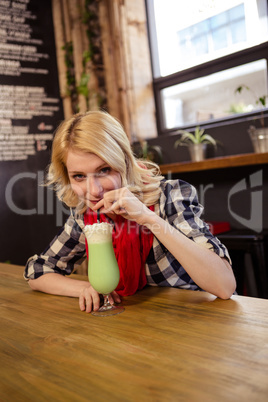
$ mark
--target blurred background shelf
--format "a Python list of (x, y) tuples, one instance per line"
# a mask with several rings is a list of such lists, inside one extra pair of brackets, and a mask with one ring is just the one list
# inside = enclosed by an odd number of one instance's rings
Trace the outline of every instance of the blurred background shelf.
[(204, 170), (217, 169), (221, 169), (233, 167), (246, 166), (253, 165), (264, 164), (268, 163), (268, 153), (259, 153), (261, 154), (253, 153), (244, 154), (213, 158), (207, 159), (203, 161), (199, 162), (183, 162), (167, 164), (160, 165), (161, 174), (174, 173), (187, 172)]

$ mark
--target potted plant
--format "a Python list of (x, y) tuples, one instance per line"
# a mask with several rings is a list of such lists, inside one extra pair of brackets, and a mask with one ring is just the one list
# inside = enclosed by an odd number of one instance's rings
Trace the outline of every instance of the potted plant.
[(205, 133), (205, 130), (197, 126), (195, 129), (194, 133), (189, 132), (184, 130), (180, 130), (177, 132), (183, 135), (173, 144), (176, 149), (179, 146), (187, 146), (189, 150), (192, 162), (196, 162), (201, 161), (205, 159), (205, 153), (207, 144), (212, 144), (215, 148), (217, 145), (216, 140), (211, 136)]
[(160, 164), (163, 162), (163, 157), (162, 150), (161, 146), (157, 145), (149, 145), (147, 141), (145, 140), (140, 139), (138, 145), (137, 143), (135, 147), (133, 147), (134, 152), (137, 156), (137, 157), (142, 159), (146, 159), (155, 163)]
[[(265, 127), (264, 114), (262, 109), (260, 120), (261, 128), (257, 128), (253, 125), (250, 125), (249, 129), (248, 131), (252, 142), (253, 148), (256, 153), (263, 153), (268, 152), (268, 127)], [(267, 102), (268, 96), (266, 95), (259, 97), (247, 86), (243, 84), (236, 88), (235, 93), (239, 93), (240, 94), (244, 89), (250, 91), (254, 96), (256, 100), (255, 103), (260, 106), (261, 109), (267, 107)]]

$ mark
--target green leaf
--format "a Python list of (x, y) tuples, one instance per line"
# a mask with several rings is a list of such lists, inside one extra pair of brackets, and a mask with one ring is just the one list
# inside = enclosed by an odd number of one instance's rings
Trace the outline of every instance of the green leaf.
[(267, 96), (263, 95), (265, 96), (259, 98), (257, 102), (257, 103), (261, 103), (265, 108), (266, 104), (266, 100)]
[(178, 133), (182, 134), (181, 138), (175, 141), (174, 146), (176, 148), (179, 146), (190, 146), (188, 145), (192, 143), (195, 144), (206, 143), (210, 143), (214, 146), (216, 146), (216, 140), (211, 136), (207, 134), (205, 134), (205, 130), (204, 129), (200, 129), (200, 127), (196, 127), (195, 130), (194, 134), (183, 130), (179, 130)]
[(211, 136), (207, 134), (204, 134), (202, 138), (202, 141), (200, 142), (206, 143), (210, 143), (215, 146), (216, 146), (216, 140)]
[(82, 73), (80, 81), (80, 85), (78, 86), (87, 86), (88, 82), (89, 82), (90, 74)]
[(157, 157), (158, 159), (159, 160), (155, 162), (160, 163), (162, 163), (163, 159), (162, 150), (161, 146), (157, 145), (149, 145), (148, 148), (147, 159), (148, 159), (154, 162)]
[(258, 98), (254, 92), (253, 90), (252, 90), (247, 86), (243, 84), (237, 88), (236, 87), (235, 93), (241, 93), (243, 89), (250, 91), (255, 98), (256, 99), (255, 103), (258, 104), (260, 103), (264, 108), (266, 105), (266, 103), (267, 95), (262, 96)]
[(237, 88), (236, 87), (235, 93), (241, 93), (243, 89), (249, 90), (250, 92), (250, 88), (247, 86), (243, 84), (241, 85)]
[(81, 76), (80, 83), (78, 87), (77, 88), (78, 93), (79, 93), (88, 98), (89, 94), (88, 83), (90, 75), (85, 73), (84, 72)]
[(142, 144), (142, 154), (143, 158), (147, 158), (148, 152), (148, 145), (147, 141), (142, 141), (141, 146)]

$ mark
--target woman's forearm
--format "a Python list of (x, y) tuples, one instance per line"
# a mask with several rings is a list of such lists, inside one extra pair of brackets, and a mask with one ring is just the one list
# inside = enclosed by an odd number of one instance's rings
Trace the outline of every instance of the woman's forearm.
[(88, 281), (83, 281), (70, 278), (61, 275), (56, 273), (48, 273), (43, 275), (36, 279), (29, 279), (29, 286), (34, 290), (35, 290), (56, 295), (75, 297), (79, 297), (82, 290), (89, 287), (90, 285)]
[(204, 290), (214, 294), (220, 298), (227, 299), (232, 295), (236, 287), (236, 283), (231, 266), (229, 264), (225, 259), (221, 258), (214, 252), (194, 242), (174, 228), (160, 217), (155, 214), (149, 214), (146, 221), (144, 223), (158, 239), (173, 255), (177, 259), (197, 285)]

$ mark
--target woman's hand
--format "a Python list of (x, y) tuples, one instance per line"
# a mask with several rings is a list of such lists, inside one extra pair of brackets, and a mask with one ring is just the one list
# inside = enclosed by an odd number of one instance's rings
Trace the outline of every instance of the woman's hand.
[[(83, 289), (80, 294), (79, 299), (79, 306), (81, 311), (85, 311), (89, 313), (92, 311), (97, 311), (100, 307), (100, 296), (98, 292), (90, 285), (90, 286)], [(122, 302), (118, 294), (114, 291), (109, 295), (109, 300), (111, 304), (118, 303)]]
[[(74, 279), (66, 277), (57, 273), (48, 273), (43, 275), (36, 279), (29, 279), (29, 285), (33, 290), (40, 291), (51, 294), (73, 297), (79, 297), (79, 304), (81, 311), (85, 311), (89, 313), (93, 310), (95, 311), (99, 309), (100, 305), (100, 298), (99, 294), (91, 285), (88, 281)], [(109, 296), (110, 303), (113, 304), (114, 302), (118, 303), (122, 302), (121, 301), (120, 297), (114, 290)]]
[(100, 212), (107, 213), (113, 213), (117, 215), (120, 215), (127, 219), (136, 221), (138, 224), (142, 225), (148, 216), (148, 215), (155, 214), (141, 202), (126, 186), (122, 188), (113, 190), (108, 192), (104, 194), (103, 199), (96, 204), (93, 208), (95, 210), (102, 208)]

